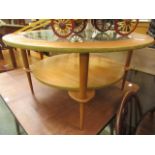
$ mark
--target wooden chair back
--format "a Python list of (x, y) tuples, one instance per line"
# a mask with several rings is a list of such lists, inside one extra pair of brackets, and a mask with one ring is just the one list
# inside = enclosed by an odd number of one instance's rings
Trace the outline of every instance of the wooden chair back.
[(120, 107), (117, 113), (116, 118), (116, 124), (115, 126), (116, 134), (121, 135), (130, 135), (135, 133), (136, 127), (142, 115), (142, 113), (139, 99), (135, 92), (129, 91), (127, 91), (123, 96)]

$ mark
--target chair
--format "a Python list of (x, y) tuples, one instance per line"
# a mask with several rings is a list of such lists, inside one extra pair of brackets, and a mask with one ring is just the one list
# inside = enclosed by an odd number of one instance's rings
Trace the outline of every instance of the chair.
[(2, 45), (0, 43), (0, 60), (3, 60), (4, 58), (2, 51)]
[(6, 64), (3, 54), (2, 50), (3, 52), (4, 49), (8, 49), (6, 48), (1, 45), (1, 41), (0, 43), (0, 74), (2, 72), (9, 71), (17, 67), (17, 65), (14, 52), (13, 48), (7, 48), (9, 49), (9, 53), (11, 60), (11, 61), (13, 68), (8, 68), (7, 64)]
[(138, 135), (154, 135), (155, 133), (155, 107), (151, 109), (144, 114), (142, 118), (137, 127), (135, 134)]
[(139, 100), (135, 92), (129, 91), (127, 91), (123, 96), (120, 107), (116, 115), (116, 118), (115, 131), (117, 135), (131, 135), (135, 133), (136, 129), (137, 126), (140, 119), (142, 115), (142, 112)]
[(155, 133), (155, 107), (146, 112), (142, 117), (142, 115), (140, 103), (138, 98), (134, 92), (126, 92), (124, 96), (123, 97), (120, 107), (117, 113), (116, 118), (115, 130), (117, 135), (127, 135), (131, 134), (142, 135), (154, 135)]
[[(3, 54), (2, 50), (7, 49), (9, 50), (9, 53), (11, 60), (13, 68), (17, 68), (17, 63), (15, 57), (15, 55), (14, 50), (16, 49), (9, 47), (5, 47), (7, 46), (3, 43), (2, 39), (3, 35), (5, 35), (9, 33), (12, 33), (17, 30), (23, 27), (21, 24), (21, 26), (19, 25), (15, 25), (9, 24), (3, 23), (5, 24), (0, 25), (0, 58), (1, 62), (4, 61), (5, 63)], [(2, 68), (4, 69), (0, 70), (1, 72), (11, 70), (6, 68), (4, 68), (6, 67), (2, 65)]]

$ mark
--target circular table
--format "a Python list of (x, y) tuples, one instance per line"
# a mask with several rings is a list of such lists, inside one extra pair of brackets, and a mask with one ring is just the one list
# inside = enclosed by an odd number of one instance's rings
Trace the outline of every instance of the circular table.
[(27, 49), (39, 51), (45, 51), (52, 52), (54, 51), (60, 53), (96, 53), (111, 52), (126, 51), (130, 50), (143, 48), (148, 46), (153, 43), (153, 38), (147, 35), (137, 33), (133, 33), (127, 38), (117, 40), (105, 41), (95, 41), (95, 40), (80, 42), (71, 42), (67, 40), (60, 40), (55, 36), (51, 30), (39, 30), (41, 31), (36, 31), (19, 33), (15, 33), (7, 35), (6, 34), (3, 38), (4, 44), (5, 42), (8, 46), (15, 47), (23, 49)]
[[(134, 49), (138, 49), (146, 47), (150, 45), (155, 41), (148, 35), (133, 33), (127, 38), (120, 39), (116, 40), (106, 41), (102, 41), (92, 40), (80, 42), (71, 42), (68, 40), (61, 40), (56, 37), (51, 30), (38, 30), (40, 31), (35, 31), (19, 33), (10, 34), (3, 37), (3, 41), (9, 46), (19, 48), (21, 49), (24, 65), (32, 92), (33, 93), (32, 81), (31, 80), (30, 71), (31, 71), (38, 80), (48, 85), (56, 87), (67, 90), (72, 98), (80, 103), (80, 128), (83, 128), (84, 114), (84, 103), (87, 103), (90, 99), (94, 97), (95, 93), (95, 89), (107, 86), (117, 82), (123, 77), (122, 88), (123, 89), (127, 74), (128, 69), (131, 59), (132, 53)], [(26, 53), (26, 49), (32, 50), (53, 52), (61, 54), (59, 55), (53, 56), (43, 60), (31, 66), (31, 69), (30, 69)], [(119, 51), (128, 51), (128, 54), (126, 62), (125, 67), (120, 64), (113, 61), (105, 58), (96, 54), (96, 53), (111, 52), (117, 52)]]

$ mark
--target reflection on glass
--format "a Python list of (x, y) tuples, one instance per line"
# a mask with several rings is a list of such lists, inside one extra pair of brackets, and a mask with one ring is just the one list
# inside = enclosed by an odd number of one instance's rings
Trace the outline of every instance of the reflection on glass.
[(99, 41), (116, 40), (123, 39), (127, 39), (131, 36), (125, 37), (121, 37), (121, 36), (117, 34), (113, 31), (100, 32), (94, 29), (92, 29), (88, 26), (85, 30), (85, 31), (79, 34), (74, 34), (68, 37), (69, 38), (62, 39), (58, 37), (54, 34), (52, 30), (43, 30), (27, 32), (22, 33), (26, 38), (38, 40), (56, 41), (67, 41), (65, 40), (72, 42), (76, 42), (93, 41)]

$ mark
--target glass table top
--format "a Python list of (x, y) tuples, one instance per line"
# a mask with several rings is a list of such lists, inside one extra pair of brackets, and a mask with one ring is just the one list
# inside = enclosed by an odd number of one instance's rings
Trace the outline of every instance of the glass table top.
[(31, 50), (42, 51), (64, 53), (81, 53), (85, 52), (90, 53), (95, 53), (112, 52), (125, 51), (143, 48), (153, 44), (154, 40), (153, 38), (145, 34), (133, 33), (127, 37), (121, 37), (110, 31), (106, 33), (101, 33), (97, 31), (94, 31), (89, 33), (86, 31), (80, 34), (73, 34), (67, 38), (64, 39), (57, 37), (51, 29), (47, 29), (49, 30), (41, 30), (25, 32), (18, 33), (14, 33), (3, 36), (3, 41), (7, 46), (23, 49), (27, 49)]
[(88, 32), (85, 31), (79, 34), (74, 34), (74, 33), (70, 36), (67, 38), (59, 38), (59, 37), (55, 35), (53, 31), (49, 29), (50, 30), (43, 30), (27, 32), (22, 33), (23, 36), (30, 39), (40, 40), (53, 41), (51, 42), (55, 41), (59, 41), (64, 42), (62, 41), (77, 42), (97, 41), (101, 41), (118, 40), (125, 40), (131, 38), (131, 36), (125, 37), (121, 37), (121, 36), (117, 34), (117, 35), (112, 31), (107, 31), (109, 32), (102, 33), (98, 31)]

